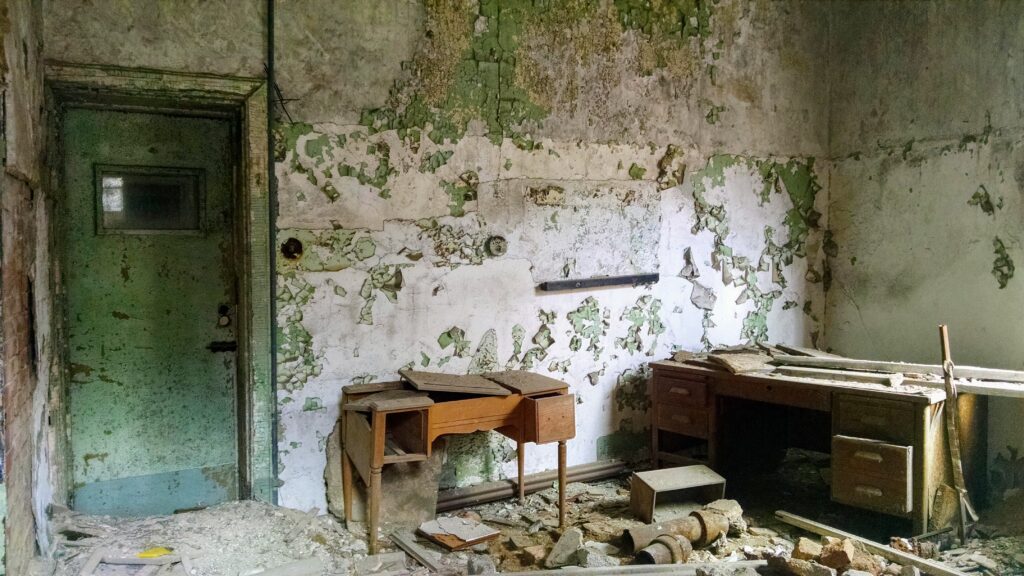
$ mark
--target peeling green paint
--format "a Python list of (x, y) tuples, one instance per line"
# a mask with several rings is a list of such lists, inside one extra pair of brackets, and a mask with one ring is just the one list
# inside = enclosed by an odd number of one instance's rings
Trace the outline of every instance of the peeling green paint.
[(497, 334), (495, 329), (488, 329), (481, 338), (476, 350), (473, 355), (467, 373), (474, 374), (497, 371), (499, 367), (497, 356)]
[(994, 252), (996, 256), (993, 263), (992, 273), (999, 285), (999, 289), (1004, 289), (1008, 284), (1010, 280), (1014, 276), (1015, 268), (1014, 262), (1009, 254), (1003, 241), (998, 236), (993, 239)]
[(990, 216), (994, 216), (997, 209), (1002, 210), (1004, 203), (1004, 199), (1000, 196), (997, 202), (993, 201), (986, 187), (982, 183), (967, 202), (968, 205), (977, 206), (986, 214)]
[(459, 217), (465, 215), (465, 206), (466, 202), (476, 201), (479, 182), (479, 177), (477, 173), (473, 171), (468, 171), (461, 174), (458, 182), (449, 182), (442, 179), (441, 184), (449, 197), (449, 202), (448, 206), (451, 216)]
[(285, 258), (277, 258), (278, 271), (282, 273), (292, 270), (297, 270), (313, 272), (346, 270), (376, 255), (376, 245), (372, 237), (365, 231), (343, 229), (323, 230), (283, 229), (278, 231), (279, 243), (284, 239), (295, 238), (303, 244), (303, 253), (298, 259), (292, 260)]
[(609, 329), (610, 309), (601, 310), (598, 301), (590, 295), (576, 309), (567, 313), (566, 317), (569, 321), (575, 334), (570, 342), (570, 349), (577, 352), (581, 347), (581, 339), (587, 339), (586, 350), (593, 353), (594, 360), (598, 360), (603, 350), (600, 342)]
[(438, 344), (442, 349), (447, 349), (452, 346), (454, 356), (459, 357), (464, 357), (468, 355), (469, 348), (471, 343), (465, 336), (465, 331), (461, 328), (455, 326), (440, 334), (437, 340)]
[(325, 408), (323, 405), (322, 400), (318, 397), (309, 397), (305, 399), (302, 410), (306, 412), (324, 410)]
[(279, 274), (277, 295), (278, 307), (278, 317), (277, 384), (280, 391), (292, 392), (302, 388), (309, 378), (318, 376), (322, 370), (323, 353), (314, 352), (312, 344), (312, 336), (302, 323), (304, 307), (308, 305), (315, 292), (315, 288), (304, 277), (297, 275), (293, 270)]
[(421, 229), (421, 236), (429, 238), (432, 242), (435, 255), (437, 259), (433, 265), (440, 267), (456, 267), (462, 264), (481, 265), (488, 255), (485, 244), (489, 234), (482, 230), (482, 220), (477, 219), (476, 223), (480, 231), (469, 231), (461, 227), (457, 228), (451, 224), (441, 222), (437, 219), (430, 218), (417, 221), (415, 225)]
[(682, 151), (677, 145), (668, 145), (663, 156), (659, 159), (657, 164), (658, 170), (657, 182), (660, 190), (665, 190), (682, 184), (684, 180), (686, 169), (686, 165), (682, 163)]
[(650, 432), (643, 430), (638, 432), (618, 431), (608, 435), (598, 437), (596, 441), (596, 460), (619, 459), (629, 462), (637, 462), (646, 459), (649, 451), (646, 447), (650, 444)]
[(626, 337), (620, 337), (615, 340), (616, 346), (631, 353), (636, 353), (642, 349), (643, 345), (644, 326), (647, 325), (646, 336), (654, 336), (645, 353), (648, 357), (654, 355), (659, 335), (665, 332), (666, 328), (660, 319), (661, 300), (647, 294), (638, 298), (635, 304), (624, 311), (619, 319), (629, 321)]
[(564, 188), (554, 185), (548, 185), (540, 187), (528, 187), (525, 199), (539, 206), (564, 206), (566, 202)]
[(664, 38), (677, 42), (687, 38), (705, 38), (710, 34), (713, 2), (703, 0), (614, 0), (614, 4), (618, 11), (619, 19), (625, 28), (638, 30), (649, 36)]
[(452, 156), (454, 152), (450, 150), (440, 150), (428, 156), (423, 159), (419, 168), (420, 172), (424, 172), (435, 173), (437, 169), (446, 164)]
[(635, 163), (632, 163), (628, 171), (630, 178), (634, 180), (642, 180), (646, 172), (645, 168)]
[(398, 293), (403, 287), (402, 269), (412, 265), (406, 264), (379, 264), (369, 270), (369, 276), (362, 284), (359, 295), (363, 302), (359, 315), (358, 324), (373, 324), (372, 310), (378, 292), (384, 294), (389, 302), (397, 303)]

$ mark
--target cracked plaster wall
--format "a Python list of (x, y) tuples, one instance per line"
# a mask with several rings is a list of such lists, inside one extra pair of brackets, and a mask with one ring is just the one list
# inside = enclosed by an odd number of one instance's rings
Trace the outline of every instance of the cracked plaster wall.
[[(403, 366), (462, 373), (520, 367), (567, 380), (577, 397), (577, 438), (569, 443), (569, 464), (640, 454), (647, 447), (646, 363), (674, 350), (768, 339), (809, 344), (821, 335), (827, 190), (824, 64), (827, 16), (820, 4), (799, 2), (652, 2), (530, 2), (484, 0), (480, 2), (358, 3), (343, 12), (282, 3), (279, 13), (279, 71), (285, 98), (295, 97), (278, 131), (279, 243), (294, 237), (305, 245), (301, 259), (279, 261), (282, 344), (279, 368), (282, 503), (301, 508), (323, 505), (324, 445), (338, 413), (341, 388), (352, 382), (392, 379)], [(500, 437), (483, 435), (451, 441), (441, 485), (464, 485), (514, 474), (513, 446)], [(546, 280), (659, 271), (662, 280), (652, 287), (542, 294), (534, 286)], [(554, 445), (528, 448), (528, 472), (555, 467)], [(507, 254), (490, 256), (486, 241), (494, 235), (507, 239)], [(359, 30), (351, 41), (338, 30)]]
[[(941, 361), (936, 325), (949, 323), (954, 361), (963, 364), (1024, 369), (1021, 351), (1024, 329), (1018, 314), (1024, 307), (1024, 287), (1012, 268), (1023, 261), (1022, 230), (1024, 219), (1024, 61), (1024, 3), (983, 0), (964, 2), (942, 0), (916, 3), (834, 2), (830, 48), (830, 122), (832, 161), (829, 222), (837, 247), (825, 321), (829, 346), (848, 356), (935, 363)], [(1001, 398), (990, 403), (990, 456), (1024, 444), (1019, 424), (1024, 415), (1023, 403)]]
[[(279, 112), (275, 153), (279, 193), (278, 245), (293, 237), (304, 244), (302, 258), (278, 262), (280, 501), (287, 506), (325, 509), (324, 452), (343, 387), (354, 382), (392, 379), (403, 365), (462, 373), (520, 367), (567, 380), (577, 397), (577, 438), (569, 443), (569, 464), (642, 454), (647, 445), (646, 363), (674, 350), (767, 339), (808, 345), (823, 337), (826, 236), (828, 149), (826, 61), (828, 3), (798, 1), (592, 0), (357, 0), (340, 7), (330, 0), (281, 0), (277, 3), (276, 70), (288, 113)], [(52, 59), (233, 74), (261, 75), (262, 1), (225, 3), (83, 4), (75, 0), (49, 0), (46, 51)], [(514, 474), (514, 452), (503, 438), (484, 435), (451, 441), (442, 482), (450, 487)], [(659, 271), (662, 279), (655, 286), (544, 294), (534, 288), (544, 280)], [(555, 446), (529, 447), (528, 473), (555, 467)], [(507, 254), (495, 257), (486, 248), (492, 235), (507, 239)], [(66, 29), (105, 31), (64, 38)], [(172, 21), (171, 33), (156, 25)]]

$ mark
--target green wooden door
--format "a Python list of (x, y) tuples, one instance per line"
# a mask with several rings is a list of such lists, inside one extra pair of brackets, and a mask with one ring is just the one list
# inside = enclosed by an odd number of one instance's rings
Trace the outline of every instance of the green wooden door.
[(62, 277), (67, 301), (70, 439), (73, 462), (73, 506), (82, 512), (118, 515), (163, 514), (238, 498), (235, 373), (236, 285), (232, 235), (232, 126), (227, 120), (130, 112), (69, 109), (62, 126), (65, 160), (61, 220)]

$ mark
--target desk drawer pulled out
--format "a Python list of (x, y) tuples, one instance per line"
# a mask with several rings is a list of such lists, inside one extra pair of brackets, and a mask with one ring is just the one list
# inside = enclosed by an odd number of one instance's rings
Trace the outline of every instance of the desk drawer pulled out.
[(832, 438), (832, 499), (845, 504), (905, 517), (913, 510), (912, 447), (885, 443), (881, 441), (837, 435)]

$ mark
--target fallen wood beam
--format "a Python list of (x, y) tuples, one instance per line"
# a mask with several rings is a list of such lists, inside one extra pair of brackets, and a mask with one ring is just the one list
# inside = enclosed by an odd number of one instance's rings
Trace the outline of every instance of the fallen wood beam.
[(903, 565), (911, 565), (917, 567), (924, 573), (934, 576), (967, 576), (965, 573), (935, 561), (925, 559), (909, 553), (897, 550), (889, 546), (872, 541), (784, 511), (778, 510), (775, 514), (777, 519), (783, 522), (822, 536), (829, 536), (839, 538), (848, 538), (863, 545), (869, 552), (880, 555), (890, 561)]
[(827, 358), (842, 358), (840, 356), (813, 348), (802, 347), (783, 344), (776, 344), (775, 347), (790, 354), (800, 356), (807, 356)]
[(633, 576), (664, 575), (690, 576), (696, 574), (697, 568), (714, 568), (731, 570), (748, 567), (755, 569), (767, 565), (767, 561), (761, 560), (727, 562), (675, 564), (649, 565), (624, 565), (620, 566), (587, 568), (569, 566), (558, 569), (523, 572), (501, 573), (502, 576), (533, 576), (577, 574), (581, 576), (606, 576), (629, 575)]
[[(502, 480), (500, 481), (483, 483), (463, 488), (450, 489), (438, 493), (437, 511), (442, 512), (513, 497), (518, 494), (515, 480)], [(627, 471), (626, 463), (621, 460), (607, 460), (593, 463), (567, 467), (567, 482), (582, 482), (602, 479), (620, 475)], [(527, 475), (524, 477), (525, 492), (532, 493), (548, 488), (559, 478), (556, 469)]]
[[(804, 366), (818, 368), (841, 369), (874, 372), (888, 372), (930, 374), (943, 377), (943, 368), (937, 365), (877, 361), (841, 358), (784, 355), (774, 356), (774, 361), (779, 364), (793, 366)], [(954, 368), (954, 373), (957, 378), (977, 379), (1004, 382), (1019, 382), (1024, 383), (1024, 372), (1008, 370), (965, 366), (958, 366)]]
[[(1020, 383), (963, 380), (957, 379), (955, 381), (958, 392), (962, 394), (972, 394), (988, 396), (1012, 398), (1024, 398), (1024, 384)], [(944, 382), (919, 379), (906, 379), (903, 383), (909, 385), (913, 385), (944, 390)], [(954, 371), (959, 370), (954, 367)]]
[(430, 551), (416, 543), (414, 536), (409, 531), (398, 530), (390, 535), (391, 540), (400, 548), (422, 565), (434, 572), (441, 572), (443, 567)]
[(902, 373), (887, 373), (867, 372), (848, 370), (840, 370), (799, 366), (780, 366), (775, 368), (775, 373), (793, 376), (839, 381), (843, 381), (893, 386), (900, 385), (905, 379)]

